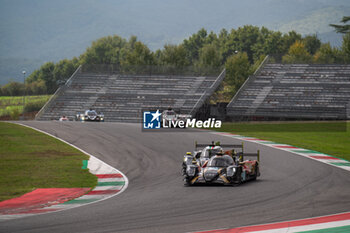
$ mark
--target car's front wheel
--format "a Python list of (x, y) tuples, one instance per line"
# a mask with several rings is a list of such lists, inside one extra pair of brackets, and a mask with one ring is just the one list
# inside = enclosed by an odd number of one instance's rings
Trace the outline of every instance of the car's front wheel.
[(233, 180), (233, 186), (237, 186), (241, 184), (242, 182), (242, 168), (240, 167), (238, 167), (236, 171), (236, 173)]
[(184, 186), (192, 186), (191, 179), (189, 177), (185, 177), (184, 180)]

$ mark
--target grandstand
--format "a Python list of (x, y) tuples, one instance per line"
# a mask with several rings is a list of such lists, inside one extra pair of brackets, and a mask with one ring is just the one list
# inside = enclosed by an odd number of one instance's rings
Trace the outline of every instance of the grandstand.
[(231, 119), (240, 120), (281, 120), (285, 119), (298, 120), (305, 120), (309, 119), (322, 120), (338, 120), (350, 118), (350, 65), (327, 65), (305, 64), (270, 64), (265, 62), (254, 75), (250, 76), (228, 105), (227, 108), (227, 114)]
[(82, 112), (90, 108), (94, 109), (103, 113), (106, 121), (125, 122), (141, 122), (142, 110), (164, 109), (171, 107), (179, 113), (188, 114), (195, 116), (197, 112), (218, 87), (226, 74), (224, 70), (218, 77), (214, 76), (161, 74), (154, 74), (142, 72), (136, 74), (121, 72), (117, 70), (101, 72), (101, 70), (92, 72), (81, 65), (68, 81), (56, 91), (54, 95), (36, 116), (36, 120), (56, 120), (63, 115), (73, 118), (78, 112)]

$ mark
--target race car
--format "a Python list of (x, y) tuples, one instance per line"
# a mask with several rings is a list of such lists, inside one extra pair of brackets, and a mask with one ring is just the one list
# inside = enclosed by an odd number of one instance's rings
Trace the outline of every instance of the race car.
[(162, 118), (163, 124), (161, 124), (165, 127), (170, 127), (168, 128), (176, 127), (180, 127), (178, 123), (179, 121), (183, 121), (185, 125), (188, 118), (189, 120), (191, 117), (191, 115), (185, 114), (176, 114), (176, 113), (172, 108), (168, 108), (168, 109), (163, 111), (162, 114)]
[[(199, 162), (200, 166), (204, 166), (202, 165), (218, 152), (224, 148), (232, 148), (230, 149), (234, 151), (226, 151), (226, 153), (234, 153), (235, 148), (239, 148), (243, 153), (243, 143), (241, 144), (222, 144), (219, 142), (214, 143), (214, 141), (211, 142), (211, 144), (198, 144), (196, 140), (195, 144), (195, 148), (194, 153)], [(202, 150), (198, 150), (198, 148), (201, 148), (204, 147)]]
[(180, 120), (185, 122), (188, 120), (186, 119), (191, 119), (192, 117), (192, 115), (188, 114), (177, 114), (176, 116), (178, 120)]
[[(259, 151), (256, 153), (243, 153), (243, 145), (221, 145), (218, 143), (213, 143), (204, 148), (201, 152), (195, 151), (193, 156), (189, 151), (185, 154), (182, 166), (182, 174), (184, 177), (184, 185), (189, 186), (196, 184), (216, 184), (231, 185), (235, 186), (247, 181), (257, 179), (260, 175), (259, 165), (260, 155)], [(224, 147), (241, 148), (242, 152), (236, 152), (234, 149), (226, 151), (222, 151)], [(244, 157), (253, 157), (257, 157), (257, 160), (245, 160)], [(206, 159), (206, 154), (201, 153), (208, 151), (209, 158)], [(201, 145), (203, 144), (196, 144), (196, 146)], [(204, 157), (206, 160), (201, 161)]]
[(76, 120), (81, 121), (92, 121), (103, 122), (104, 120), (104, 115), (102, 113), (98, 113), (94, 110), (90, 109), (91, 110), (87, 110), (83, 113), (77, 113), (76, 116)]
[(65, 116), (61, 116), (59, 119), (59, 121), (63, 122), (64, 121), (69, 121), (69, 118)]

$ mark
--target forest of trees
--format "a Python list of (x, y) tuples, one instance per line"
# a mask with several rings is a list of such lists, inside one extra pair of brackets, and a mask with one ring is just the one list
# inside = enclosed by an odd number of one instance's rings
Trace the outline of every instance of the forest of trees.
[(346, 64), (350, 63), (350, 32), (345, 30), (341, 47), (333, 47), (328, 43), (323, 43), (314, 35), (303, 36), (293, 31), (286, 34), (259, 27), (247, 25), (230, 31), (222, 29), (218, 34), (201, 29), (178, 45), (166, 44), (162, 50), (152, 51), (134, 36), (127, 40), (116, 35), (104, 37), (97, 40), (81, 55), (70, 60), (65, 59), (56, 63), (48, 62), (44, 64), (27, 78), (25, 85), (17, 82), (11, 82), (0, 87), (0, 95), (6, 96), (43, 94), (51, 94), (72, 75), (79, 65), (94, 64), (113, 64), (121, 67), (138, 66), (170, 66), (180, 69), (187, 67), (193, 67), (193, 69), (221, 69), (226, 68), (226, 77), (219, 93), (222, 99), (230, 98), (242, 84), (248, 76), (254, 72), (266, 55), (270, 55), (275, 62), (292, 63)]

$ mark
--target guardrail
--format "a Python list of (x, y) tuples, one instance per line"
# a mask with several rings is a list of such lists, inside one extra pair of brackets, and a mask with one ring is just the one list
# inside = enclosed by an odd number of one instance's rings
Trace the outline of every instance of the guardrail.
[(65, 83), (65, 84), (59, 87), (56, 91), (45, 104), (35, 116), (35, 120), (39, 120), (43, 113), (48, 109), (61, 93), (69, 87), (72, 82), (73, 78), (75, 77), (77, 73), (81, 71), (81, 66), (82, 68), (81, 64), (77, 69)]

